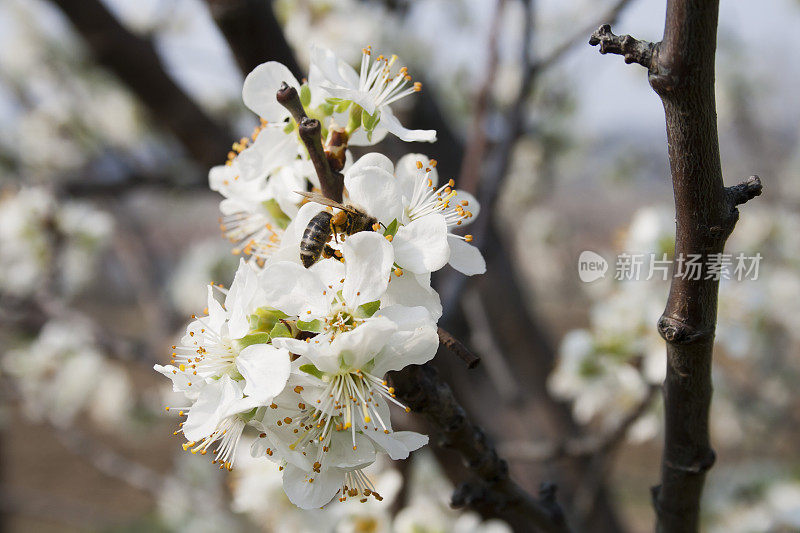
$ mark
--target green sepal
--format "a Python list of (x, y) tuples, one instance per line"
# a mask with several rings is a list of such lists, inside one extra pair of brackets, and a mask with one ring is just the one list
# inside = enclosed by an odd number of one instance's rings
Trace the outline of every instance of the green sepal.
[(247, 335), (238, 340), (239, 349), (241, 350), (251, 345), (258, 344), (267, 344), (271, 342), (271, 337), (269, 333), (263, 332), (255, 332)]
[(290, 328), (283, 322), (278, 322), (273, 328), (270, 333), (270, 335), (273, 339), (281, 337), (293, 338), (294, 336)]
[(317, 319), (308, 322), (299, 320), (296, 323), (297, 328), (302, 331), (318, 333), (322, 333), (322, 326), (321, 322)]
[(316, 366), (312, 364), (304, 364), (299, 367), (299, 370), (306, 373), (314, 376), (318, 378), (318, 379), (322, 379), (324, 374)]
[(310, 104), (311, 100), (311, 92), (310, 88), (307, 84), (303, 84), (300, 88), (300, 94), (299, 94), (301, 103), (305, 108)]
[(292, 133), (295, 130), (296, 124), (294, 120), (289, 120), (286, 124), (283, 129), (284, 133), (288, 134)]
[(335, 106), (335, 112), (338, 113), (342, 113), (346, 111), (348, 109), (352, 102), (348, 100), (346, 100), (341, 102)]
[(368, 318), (373, 316), (376, 311), (380, 308), (380, 300), (375, 301), (366, 303), (361, 305), (356, 309), (354, 314), (356, 318)]
[(386, 228), (384, 232), (384, 236), (390, 236), (388, 235), (394, 236), (397, 232), (399, 228), (399, 222), (395, 218)]
[(333, 115), (334, 110), (334, 106), (331, 104), (326, 102), (321, 104), (318, 109), (322, 112), (324, 116), (328, 116)]
[(289, 317), (285, 313), (273, 308), (262, 307), (257, 309), (254, 313), (249, 316), (249, 324), (251, 332), (263, 332), (267, 333), (271, 331), (279, 320)]
[(373, 115), (371, 115), (364, 110), (362, 110), (361, 117), (361, 121), (362, 125), (367, 133), (368, 139), (371, 139), (372, 134), (380, 119), (380, 112), (377, 112)]
[(273, 198), (262, 202), (262, 206), (266, 209), (275, 222), (281, 229), (285, 229), (291, 221), (291, 220), (281, 209), (276, 199)]
[(326, 103), (335, 106), (343, 102), (344, 100), (340, 98), (334, 97), (327, 97), (325, 100)]
[(361, 126), (362, 109), (358, 104), (353, 104), (350, 110), (348, 123), (346, 129), (349, 135), (350, 135)]

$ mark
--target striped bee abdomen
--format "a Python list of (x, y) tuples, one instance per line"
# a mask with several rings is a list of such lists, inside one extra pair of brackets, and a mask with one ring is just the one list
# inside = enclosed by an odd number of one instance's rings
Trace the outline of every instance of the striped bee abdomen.
[(313, 217), (304, 231), (300, 246), (300, 258), (304, 266), (308, 268), (314, 264), (320, 257), (324, 247), (330, 236), (332, 231), (331, 224), (332, 214), (326, 211), (322, 211)]

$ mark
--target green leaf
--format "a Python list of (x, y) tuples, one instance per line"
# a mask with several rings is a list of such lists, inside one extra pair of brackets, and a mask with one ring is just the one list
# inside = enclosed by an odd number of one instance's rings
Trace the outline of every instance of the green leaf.
[(293, 132), (295, 128), (296, 124), (293, 120), (289, 120), (291, 121), (287, 122), (283, 129), (284, 133), (289, 134)]
[(322, 333), (322, 326), (321, 322), (317, 319), (314, 320), (306, 322), (306, 321), (297, 320), (296, 324), (299, 329), (307, 332)]
[(304, 364), (299, 367), (299, 371), (300, 370), (306, 373), (314, 376), (320, 379), (323, 377), (323, 373), (312, 364)]
[(285, 229), (287, 227), (291, 220), (282, 210), (276, 200), (274, 198), (262, 202), (263, 207), (267, 210), (276, 223), (281, 229)]
[(267, 344), (271, 342), (271, 337), (269, 333), (263, 332), (258, 332), (256, 333), (252, 333), (245, 336), (238, 341), (239, 348), (243, 349), (251, 345), (258, 344)]
[(307, 84), (303, 84), (300, 89), (300, 99), (302, 106), (306, 107), (310, 104), (311, 100), (311, 92), (310, 88)]
[(394, 236), (397, 232), (399, 228), (399, 224), (396, 218), (385, 228), (384, 235), (387, 236), (389, 235)]
[(356, 318), (368, 318), (372, 316), (379, 309), (380, 305), (380, 301), (378, 299), (377, 301), (369, 302), (361, 305), (356, 309), (355, 314)]
[(293, 335), (290, 329), (282, 322), (278, 322), (273, 328), (270, 333), (270, 335), (274, 340), (274, 338), (285, 337), (292, 338)]

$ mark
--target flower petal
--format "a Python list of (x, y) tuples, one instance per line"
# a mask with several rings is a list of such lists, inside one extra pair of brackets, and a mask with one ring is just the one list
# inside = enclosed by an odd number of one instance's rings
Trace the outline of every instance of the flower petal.
[(411, 364), (423, 364), (434, 357), (439, 345), (439, 340), (436, 325), (431, 319), (430, 313), (423, 307), (407, 307), (398, 305), (389, 307), (379, 310), (376, 316), (385, 316), (398, 326), (398, 330), (389, 339), (381, 351), (375, 358), (375, 366), (371, 372), (377, 376), (382, 376), (388, 371), (401, 369)]
[(249, 73), (244, 82), (242, 95), (245, 105), (262, 118), (270, 122), (280, 122), (290, 115), (289, 111), (277, 102), (276, 94), (283, 81), (299, 91), (299, 84), (288, 68), (280, 63), (271, 61), (261, 64)]
[(447, 225), (444, 216), (434, 213), (422, 217), (400, 227), (392, 242), (395, 256), (395, 262), (403, 268), (415, 273), (426, 273), (438, 270), (447, 263), (450, 255), (447, 236)]
[(283, 130), (282, 125), (278, 124), (274, 126), (270, 125), (263, 128), (254, 142), (237, 156), (237, 163), (240, 170), (240, 179), (247, 182), (264, 179), (280, 167), (291, 164), (297, 157), (297, 146), (295, 137), (291, 134), (286, 134)]
[(377, 152), (371, 152), (364, 155), (354, 162), (346, 172), (356, 174), (362, 172), (369, 168), (376, 167), (384, 170), (390, 174), (394, 174), (394, 166), (389, 158), (382, 154)]
[(381, 110), (380, 123), (388, 132), (396, 136), (400, 139), (407, 142), (436, 142), (436, 130), (410, 130), (404, 127), (394, 115), (388, 106), (383, 106)]
[(289, 463), (284, 469), (283, 480), (284, 491), (293, 504), (303, 509), (313, 509), (321, 507), (330, 502), (341, 488), (344, 481), (345, 470), (335, 468), (330, 468), (319, 473), (302, 470)]
[(357, 432), (355, 434), (355, 447), (353, 444), (353, 434), (349, 431), (337, 431), (332, 434), (331, 442), (329, 446), (330, 451), (324, 457), (323, 467), (333, 467), (350, 469), (357, 468), (363, 468), (373, 463), (376, 459), (376, 454), (374, 446), (370, 440), (362, 434)]
[(395, 177), (391, 172), (379, 167), (356, 167), (357, 163), (348, 171), (344, 181), (351, 203), (365, 211), (387, 226), (395, 219), (399, 219), (401, 215), (403, 206), (400, 193)]
[(455, 236), (449, 235), (447, 240), (449, 244), (450, 250), (449, 264), (458, 271), (469, 276), (479, 274), (483, 274), (486, 270), (486, 263), (479, 249), (478, 248)]
[(381, 448), (394, 460), (402, 460), (408, 458), (409, 454), (427, 444), (429, 440), (427, 436), (417, 433), (409, 431), (394, 431), (386, 434), (381, 431), (367, 431), (366, 435), (376, 443)]
[(438, 293), (431, 287), (430, 278), (430, 273), (422, 274), (416, 274), (409, 272), (399, 276), (393, 273), (387, 290), (381, 300), (382, 305), (389, 306), (396, 304), (408, 306), (422, 306), (426, 308), (435, 322), (442, 316), (442, 306)]
[(330, 344), (330, 355), (340, 362), (341, 368), (356, 370), (364, 366), (380, 352), (397, 328), (390, 320), (384, 317), (370, 318), (352, 330), (337, 335)]
[(268, 266), (259, 276), (260, 285), (265, 294), (265, 300), (269, 306), (280, 310), (289, 315), (298, 316), (304, 320), (325, 315), (328, 309), (328, 300), (324, 294), (325, 288), (318, 276), (296, 263), (281, 261)]
[(285, 388), (290, 372), (290, 361), (289, 352), (284, 349), (279, 349), (267, 344), (254, 344), (243, 349), (236, 358), (236, 367), (245, 380), (244, 394), (254, 399), (261, 405), (266, 405)]
[(197, 441), (211, 434), (216, 428), (222, 419), (225, 411), (229, 405), (242, 397), (240, 385), (233, 381), (228, 375), (224, 375), (220, 380), (210, 383), (203, 387), (196, 401), (189, 410), (186, 420), (182, 428), (185, 436), (189, 441)]
[(392, 246), (382, 235), (372, 232), (360, 232), (347, 238), (342, 248), (343, 255), (345, 262), (345, 275), (343, 287), (343, 297), (348, 306), (353, 310), (362, 304), (379, 300), (388, 287), (389, 277), (394, 261)]

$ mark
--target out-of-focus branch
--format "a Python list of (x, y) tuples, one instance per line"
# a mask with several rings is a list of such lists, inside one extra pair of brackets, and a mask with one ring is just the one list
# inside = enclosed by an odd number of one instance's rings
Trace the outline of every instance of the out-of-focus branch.
[(499, 56), (498, 49), (498, 38), (501, 26), (502, 16), (506, 4), (505, 0), (496, 0), (495, 10), (490, 29), (487, 43), (488, 59), (483, 81), (475, 99), (473, 119), (465, 149), (458, 181), (460, 187), (465, 190), (472, 191), (476, 190), (480, 175), (481, 165), (484, 158), (487, 143), (486, 134), (486, 124), (490, 98), (495, 81)]
[(476, 475), (479, 481), (465, 484), (459, 487), (453, 497), (453, 505), (473, 507), (488, 514), (509, 513), (527, 525), (528, 530), (535, 529), (551, 532), (562, 532), (569, 531), (562, 512), (555, 500), (555, 488), (551, 485), (544, 486), (538, 499), (528, 494), (509, 478), (507, 463), (498, 457), (496, 450), (487, 440), (482, 430), (469, 421), (464, 410), (455, 399), (449, 386), (441, 379), (433, 366), (427, 365), (413, 365), (389, 374), (389, 379), (394, 387), (398, 398), (414, 411), (425, 415), (439, 434), (439, 444), (453, 450), (459, 454), (468, 468)]
[(585, 35), (597, 27), (599, 23), (606, 22), (615, 23), (623, 11), (632, 0), (618, 0), (605, 13), (598, 17), (594, 17), (592, 22), (582, 27), (566, 38), (545, 55), (531, 64), (530, 68), (541, 73), (555, 64), (569, 51), (579, 44), (583, 44), (585, 39)]
[(233, 135), (212, 119), (179, 87), (167, 73), (151, 41), (134, 34), (124, 27), (108, 10), (100, 0), (50, 0), (62, 10), (85, 41), (98, 63), (112, 72), (135, 94), (149, 111), (155, 121), (177, 137), (195, 161), (206, 168), (224, 161)]
[(462, 360), (463, 360), (469, 369), (473, 369), (480, 363), (481, 359), (473, 353), (459, 340), (451, 334), (440, 327), (438, 329), (438, 333), (440, 344), (444, 346)]
[(482, 360), (487, 373), (492, 381), (497, 394), (508, 404), (521, 401), (524, 397), (516, 375), (494, 336), (492, 325), (485, 306), (477, 290), (469, 288), (462, 297), (461, 309), (470, 331), (470, 342), (482, 355)]
[(275, 16), (271, 0), (205, 0), (212, 16), (227, 41), (242, 72), (246, 74), (265, 61), (277, 61), (287, 66), (297, 79), (302, 79), (302, 74), (292, 51)]
[(599, 454), (607, 455), (622, 443), (628, 431), (647, 411), (660, 388), (656, 386), (650, 386), (645, 396), (613, 429), (602, 435), (594, 435), (558, 442), (509, 442), (498, 446), (501, 452), (510, 459), (529, 461), (549, 461), (567, 457), (587, 457)]
[(606, 24), (594, 33), (590, 42), (602, 45), (601, 51), (623, 55), (627, 62), (636, 62), (648, 68), (649, 82), (662, 101), (665, 111), (667, 138), (676, 214), (676, 232), (675, 257), (699, 256), (703, 267), (699, 277), (680, 275), (673, 276), (665, 310), (656, 327), (667, 343), (667, 373), (664, 385), (665, 435), (660, 485), (653, 489), (653, 501), (657, 516), (657, 529), (661, 532), (695, 532), (699, 528), (700, 502), (706, 473), (714, 464), (715, 454), (710, 445), (709, 412), (712, 393), (712, 362), (719, 280), (708, 274), (709, 256), (723, 252), (725, 243), (739, 217), (737, 206), (761, 193), (761, 182), (755, 175), (743, 184), (728, 188), (724, 184), (721, 170), (714, 89), (715, 52), (719, 1), (668, 0), (663, 40), (654, 46), (626, 36), (616, 37)]

